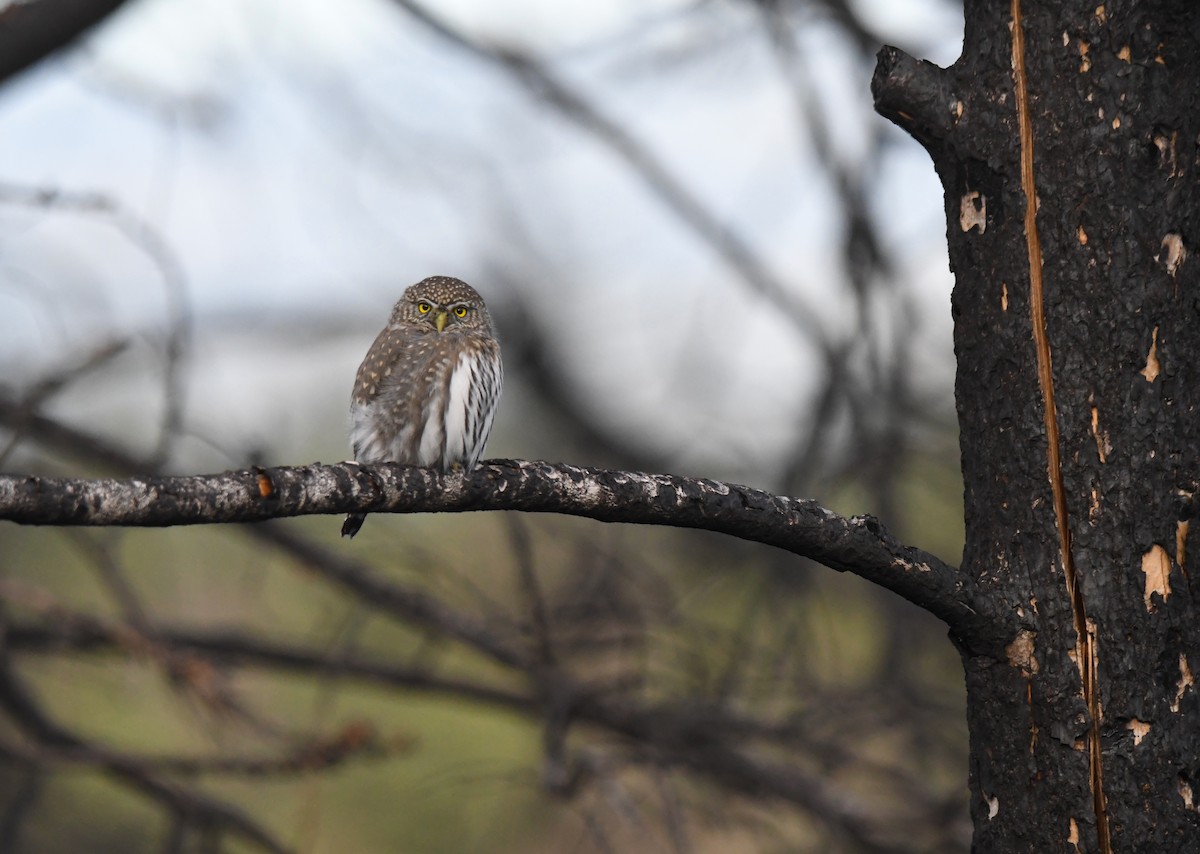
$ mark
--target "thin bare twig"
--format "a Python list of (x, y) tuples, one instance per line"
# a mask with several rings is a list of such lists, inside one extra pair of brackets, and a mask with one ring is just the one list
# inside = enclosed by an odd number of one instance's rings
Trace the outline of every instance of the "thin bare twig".
[(531, 543), (525, 525), (519, 518), (511, 517), (508, 521), (509, 537), (520, 588), (525, 598), (531, 619), (537, 660), (541, 667), (553, 667), (556, 659), (547, 608), (537, 577)]
[[(163, 780), (156, 774), (134, 764), (116, 762), (106, 766), (106, 771), (117, 780), (161, 802), (174, 812), (188, 815), (193, 821), (221, 828), (272, 854), (288, 854), (289, 849), (281, 843), (268, 831), (236, 807), (185, 785)], [(63, 728), (48, 717), (18, 679), (6, 658), (0, 662), (0, 707), (17, 726), (40, 745), (50, 749), (87, 751), (95, 749), (89, 742)]]
[(80, 358), (49, 372), (27, 390), (16, 404), (18, 411), (25, 413), (25, 418), (10, 419), (8, 426), (12, 433), (8, 442), (0, 452), (0, 467), (25, 437), (24, 433), (29, 426), (28, 421), (42, 405), (73, 383), (105, 365), (112, 359), (127, 349), (129, 343), (128, 339), (115, 339), (97, 346)]
[(67, 766), (93, 766), (106, 769), (137, 769), (146, 774), (161, 774), (180, 777), (231, 776), (248, 779), (267, 779), (293, 776), (334, 768), (354, 759), (369, 758), (390, 758), (412, 749), (413, 740), (409, 738), (382, 739), (368, 723), (356, 721), (331, 737), (311, 740), (288, 752), (277, 755), (257, 757), (241, 755), (223, 756), (181, 756), (142, 754), (114, 750), (94, 744), (78, 744), (70, 746), (27, 746), (0, 738), (0, 756), (44, 767)]
[(484, 43), (457, 29), (414, 0), (392, 0), (416, 21), (447, 42), (498, 68), (532, 95), (548, 103), (567, 119), (605, 145), (627, 165), (680, 221), (718, 254), (743, 282), (778, 308), (822, 353), (832, 353), (828, 332), (819, 322), (820, 315), (768, 269), (748, 243), (729, 226), (719, 221), (653, 153), (620, 124), (607, 116), (577, 89), (571, 86), (537, 58), (514, 47)]
[(164, 407), (154, 459), (160, 463), (169, 458), (172, 442), (182, 429), (184, 400), (183, 375), (186, 360), (190, 352), (193, 322), (186, 273), (178, 256), (156, 228), (117, 199), (104, 193), (67, 191), (50, 188), (34, 188), (0, 182), (0, 203), (57, 211), (64, 211), (99, 217), (109, 222), (116, 231), (145, 254), (157, 268), (164, 288), (167, 312), (167, 327), (164, 342), (163, 376)]

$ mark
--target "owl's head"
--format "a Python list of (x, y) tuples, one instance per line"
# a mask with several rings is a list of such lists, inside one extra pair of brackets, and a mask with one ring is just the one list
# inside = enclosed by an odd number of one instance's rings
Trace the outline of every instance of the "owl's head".
[(494, 335), (492, 321), (482, 298), (473, 288), (457, 278), (433, 275), (409, 287), (394, 307), (390, 323), (395, 324), (426, 326), (437, 332), (447, 332), (472, 330)]

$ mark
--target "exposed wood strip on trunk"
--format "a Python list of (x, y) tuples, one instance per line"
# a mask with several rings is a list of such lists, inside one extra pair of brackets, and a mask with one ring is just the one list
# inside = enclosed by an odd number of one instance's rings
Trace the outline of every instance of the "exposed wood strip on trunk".
[(1021, 182), (1026, 201), (1024, 222), (1030, 272), (1032, 330), (1035, 346), (1047, 441), (1048, 471), (1059, 538), (1060, 556), (1076, 634), (1076, 651), (1084, 698), (1089, 712), (1088, 745), (1090, 781), (1094, 804), (1099, 849), (1102, 854), (1111, 854), (1111, 840), (1104, 789), (1100, 734), (1100, 712), (1094, 639), (1097, 633), (1089, 630), (1087, 615), (1072, 555), (1066, 496), (1061, 467), (1059, 430), (1055, 400), (1051, 350), (1045, 316), (1042, 248), (1037, 226), (1037, 196), (1034, 165), (1034, 141), (1025, 60), (1025, 44), (1020, 0), (1011, 0), (1013, 69), (1020, 139)]

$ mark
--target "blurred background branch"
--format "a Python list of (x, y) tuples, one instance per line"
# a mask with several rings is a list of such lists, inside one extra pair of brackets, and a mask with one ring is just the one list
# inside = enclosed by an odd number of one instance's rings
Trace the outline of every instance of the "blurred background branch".
[(0, 8), (0, 84), (51, 54), (67, 46), (124, 5), (124, 0), (30, 0), (30, 2), (11, 2)]

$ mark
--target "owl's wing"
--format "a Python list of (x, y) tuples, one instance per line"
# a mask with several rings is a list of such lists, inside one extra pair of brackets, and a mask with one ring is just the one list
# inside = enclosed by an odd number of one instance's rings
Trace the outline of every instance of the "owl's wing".
[(417, 462), (417, 445), (420, 439), (423, 402), (429, 395), (429, 387), (434, 379), (431, 364), (437, 355), (436, 336), (405, 326), (384, 328), (372, 345), (357, 372), (350, 407), (350, 437), (355, 459), (364, 462)]
[(352, 404), (365, 405), (375, 401), (387, 379), (395, 374), (398, 363), (404, 360), (411, 341), (412, 334), (401, 327), (389, 327), (384, 328), (375, 339), (359, 367), (356, 374), (352, 397)]

